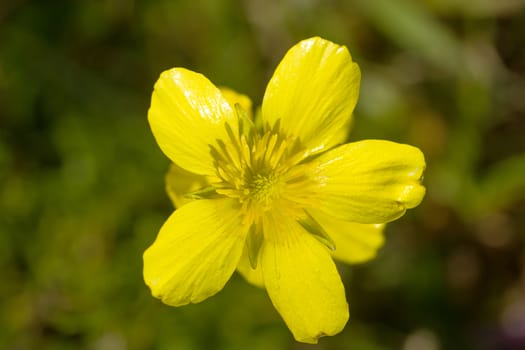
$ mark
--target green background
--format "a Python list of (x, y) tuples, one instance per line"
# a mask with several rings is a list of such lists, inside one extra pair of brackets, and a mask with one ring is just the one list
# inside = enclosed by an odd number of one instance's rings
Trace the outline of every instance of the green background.
[[(1, 0), (0, 11), (0, 349), (352, 349), (356, 350), (525, 349), (525, 24), (524, 1), (514, 0), (368, 0), (277, 0), (213, 1), (134, 0), (51, 1)], [(352, 317), (341, 335), (321, 339), (319, 345), (296, 344), (263, 290), (250, 286), (236, 273), (220, 294), (197, 305), (171, 308), (152, 298), (142, 279), (142, 253), (173, 209), (164, 190), (164, 176), (169, 164), (155, 143), (146, 119), (153, 84), (161, 71), (178, 65), (203, 73), (218, 85), (225, 85), (248, 94), (259, 106), (267, 81), (286, 50), (300, 40), (315, 34), (347, 46), (362, 69), (362, 87), (350, 141), (378, 137), (421, 147), (427, 158), (425, 181), (428, 194), (421, 205), (387, 227), (386, 244), (374, 261), (353, 267), (341, 266)]]

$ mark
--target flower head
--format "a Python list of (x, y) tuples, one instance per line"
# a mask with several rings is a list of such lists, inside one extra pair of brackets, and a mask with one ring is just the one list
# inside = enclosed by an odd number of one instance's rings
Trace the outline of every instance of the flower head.
[(320, 336), (337, 334), (345, 325), (349, 317), (344, 288), (332, 258), (351, 263), (371, 259), (383, 241), (382, 232), (385, 223), (397, 219), (422, 200), (426, 189), (420, 183), (425, 165), (422, 153), (415, 147), (386, 141), (368, 140), (342, 145), (359, 93), (360, 71), (346, 48), (317, 37), (302, 41), (290, 49), (276, 70), (266, 90), (259, 116), (253, 119), (250, 99), (230, 90), (217, 88), (202, 75), (182, 68), (176, 68), (163, 72), (155, 85), (148, 117), (154, 135), (161, 149), (173, 163), (167, 178), (167, 189), (177, 208), (162, 227), (156, 241), (144, 252), (144, 277), (154, 296), (173, 306), (199, 302), (220, 291), (236, 269), (250, 282), (266, 289), (274, 305), (298, 341), (315, 343)]

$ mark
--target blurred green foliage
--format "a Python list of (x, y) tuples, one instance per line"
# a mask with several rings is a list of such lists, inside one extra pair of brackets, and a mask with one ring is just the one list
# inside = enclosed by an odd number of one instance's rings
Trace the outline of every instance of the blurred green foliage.
[[(0, 263), (3, 281), (0, 285), (0, 349), (352, 349), (356, 350), (525, 349), (525, 2), (518, 0), (324, 0), (155, 0), (34, 1), (26, 0), (3, 0), (0, 5)], [(350, 139), (383, 138), (419, 146), (427, 156), (426, 183), (429, 193), (421, 206), (387, 228), (387, 242), (377, 259), (362, 266), (342, 267), (352, 318), (342, 334), (321, 340), (316, 346), (295, 343), (265, 294), (235, 275), (223, 292), (200, 304), (177, 308), (167, 307), (152, 297), (142, 280), (142, 251), (154, 240), (159, 228), (172, 209), (162, 183), (169, 163), (155, 144), (145, 117), (153, 84), (162, 70), (179, 65), (203, 73), (218, 85), (225, 85), (246, 93), (259, 105), (268, 79), (285, 50), (299, 40), (315, 34), (348, 46), (363, 72), (362, 90)]]

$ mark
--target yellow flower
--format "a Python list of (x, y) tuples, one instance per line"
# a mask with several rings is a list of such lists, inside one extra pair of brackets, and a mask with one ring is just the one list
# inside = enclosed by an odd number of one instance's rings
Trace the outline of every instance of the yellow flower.
[(344, 288), (332, 258), (351, 263), (371, 259), (383, 241), (382, 232), (385, 223), (397, 219), (422, 200), (426, 189), (420, 183), (425, 165), (423, 154), (416, 147), (380, 140), (368, 140), (341, 145), (359, 94), (360, 71), (346, 48), (317, 37), (300, 42), (291, 48), (277, 68), (266, 89), (260, 113), (254, 122), (249, 99), (230, 90), (220, 90), (202, 75), (182, 68), (176, 68), (163, 72), (155, 85), (148, 117), (152, 131), (160, 148), (174, 164), (167, 177), (167, 191), (178, 208), (163, 225), (156, 240), (144, 253), (144, 278), (153, 295), (169, 305), (178, 306), (202, 301), (220, 291), (236, 269), (249, 281), (266, 289), (274, 305), (298, 341), (316, 343), (320, 336), (336, 334), (342, 330), (349, 317)]

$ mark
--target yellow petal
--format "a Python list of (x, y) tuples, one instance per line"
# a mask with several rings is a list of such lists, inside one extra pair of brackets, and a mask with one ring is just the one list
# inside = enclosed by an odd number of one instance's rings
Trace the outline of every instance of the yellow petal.
[(247, 249), (244, 249), (243, 255), (242, 255), (238, 265), (237, 270), (245, 279), (246, 281), (255, 286), (262, 288), (264, 288), (264, 282), (261, 269), (259, 264), (256, 269), (253, 269), (250, 262), (248, 254)]
[(325, 246), (308, 233), (295, 221), (284, 216), (265, 226), (267, 238), (263, 245), (260, 256), (260, 262), (267, 291), (274, 305), (293, 334), (296, 340), (308, 343), (317, 343), (318, 338), (325, 335), (333, 335), (339, 333), (344, 327), (349, 317), (344, 288), (337, 270), (328, 250)]
[(189, 172), (183, 169), (176, 164), (172, 163), (168, 172), (166, 175), (166, 190), (175, 207), (178, 208), (193, 200), (184, 195), (204, 188), (210, 185), (206, 177)]
[(347, 140), (349, 135), (352, 128), (352, 124), (353, 118), (351, 118), (335, 133), (331, 141), (332, 141), (334, 145), (346, 143)]
[(346, 47), (337, 45), (329, 41), (316, 37), (300, 42), (289, 50), (277, 68), (267, 87), (262, 104), (262, 118), (271, 125), (280, 120), (281, 127), (285, 133), (299, 137), (303, 144), (313, 153), (327, 149), (335, 145), (341, 138), (338, 132), (350, 119), (358, 98), (360, 83), (360, 71), (358, 65), (354, 63)]
[(405, 213), (406, 209), (415, 207), (420, 203), (425, 193), (425, 188), (420, 184), (425, 166), (424, 156), (419, 149), (408, 145), (379, 140), (366, 140), (343, 145), (325, 153), (314, 161), (318, 163), (313, 175), (319, 183), (319, 209), (328, 214), (343, 220), (367, 224), (384, 223), (397, 219)]
[(202, 75), (182, 68), (175, 68), (162, 73), (155, 85), (148, 117), (151, 128), (157, 142), (164, 153), (174, 162), (186, 170), (201, 175), (215, 175), (215, 169), (212, 157), (210, 153), (210, 145), (216, 145), (216, 140), (227, 139), (227, 132), (224, 125), (228, 122), (233, 130), (237, 130), (237, 119), (234, 110), (223, 96), (218, 88)]
[(200, 200), (189, 203), (173, 213), (162, 227), (156, 241), (144, 252), (144, 278), (153, 295), (169, 305), (176, 306), (199, 302), (215, 294), (221, 290), (232, 274), (237, 266), (243, 250), (246, 230), (241, 227), (241, 219), (238, 214), (238, 203), (231, 199), (216, 199), (214, 200)]
[(249, 118), (253, 120), (252, 101), (248, 96), (239, 93), (232, 89), (225, 87), (220, 87), (220, 90), (224, 98), (228, 101), (231, 106), (233, 106), (238, 103), (247, 114)]
[(383, 233), (385, 224), (361, 224), (337, 219), (318, 211), (311, 210), (310, 213), (324, 229), (330, 237), (335, 242), (335, 250), (331, 252), (334, 258), (343, 262), (350, 264), (362, 263), (375, 257), (379, 248), (383, 245), (384, 241)]

